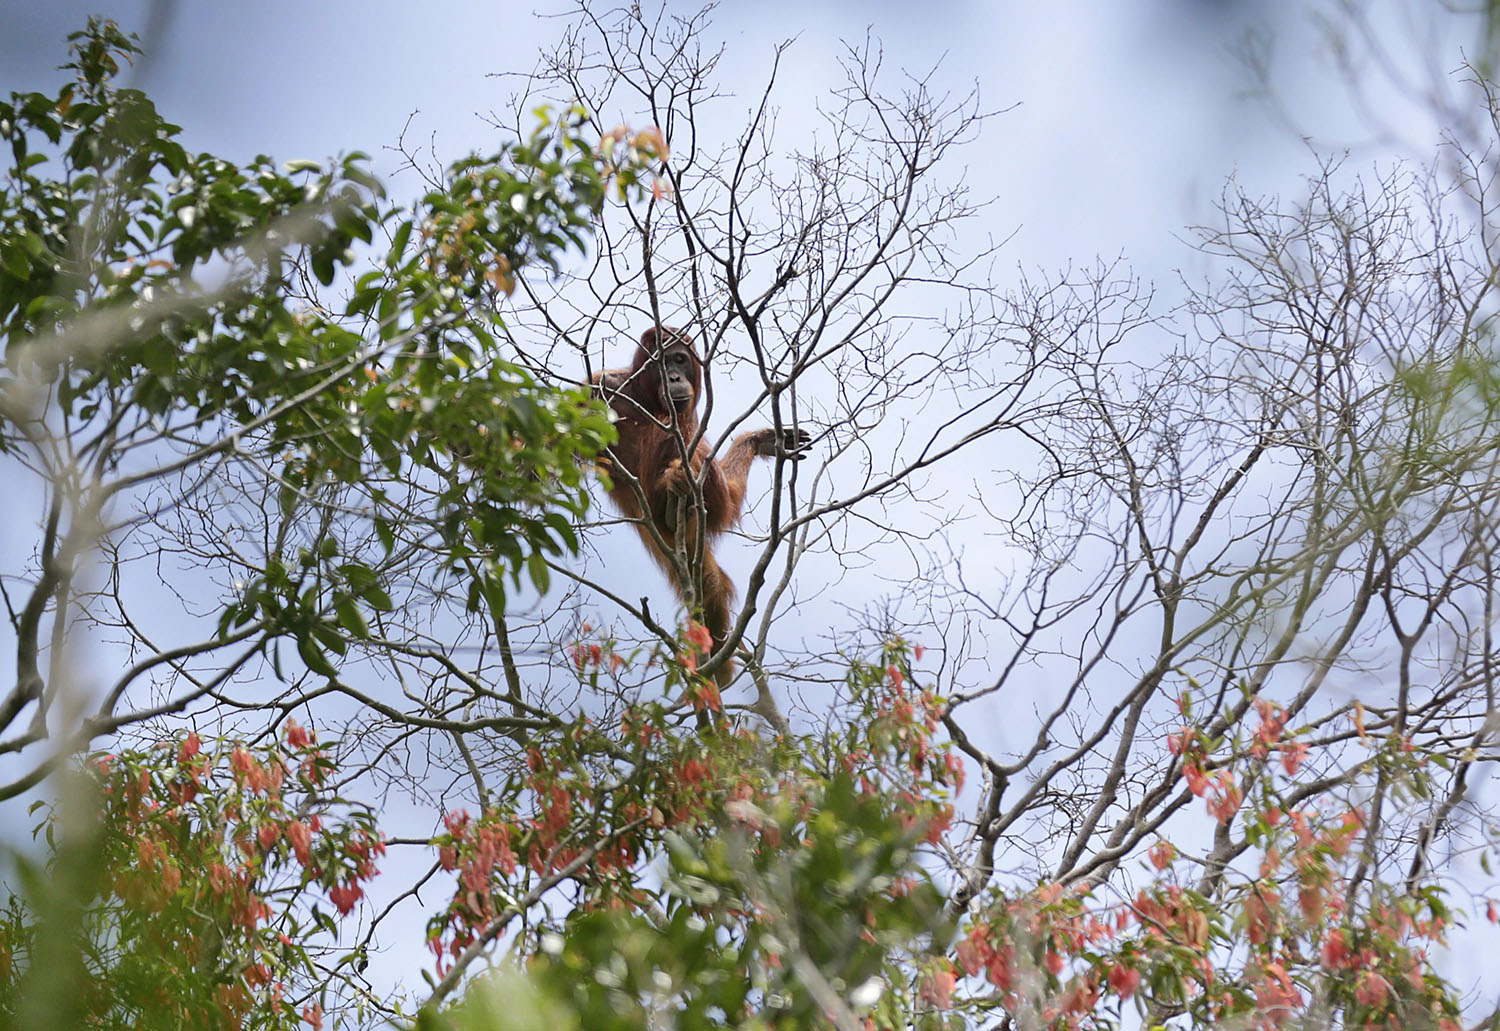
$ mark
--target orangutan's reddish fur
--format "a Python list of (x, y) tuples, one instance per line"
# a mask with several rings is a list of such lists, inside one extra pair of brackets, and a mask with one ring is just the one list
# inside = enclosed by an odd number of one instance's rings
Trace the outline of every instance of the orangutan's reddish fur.
[[(667, 574), (680, 598), (687, 597), (674, 553), (680, 538), (691, 555), (696, 545), (699, 508), (694, 504), (692, 478), (701, 476), (704, 525), (701, 604), (702, 618), (717, 649), (727, 637), (736, 587), (715, 561), (711, 541), (735, 525), (741, 517), (749, 470), (755, 458), (777, 455), (778, 436), (785, 441), (786, 456), (796, 460), (807, 441), (806, 432), (767, 428), (740, 434), (720, 459), (713, 458), (706, 440), (698, 441), (686, 469), (682, 460), (685, 445), (690, 447), (699, 429), (697, 409), (702, 390), (701, 362), (688, 335), (677, 329), (652, 327), (643, 333), (631, 367), (598, 372), (592, 382), (616, 412), (617, 443), (610, 449), (610, 461), (617, 467), (610, 495), (625, 516), (633, 520), (648, 551)], [(681, 539), (676, 525), (680, 498), (687, 497), (688, 523)], [(662, 552), (647, 523), (648, 517), (667, 549)], [(619, 470), (625, 470), (638, 483), (640, 492)]]

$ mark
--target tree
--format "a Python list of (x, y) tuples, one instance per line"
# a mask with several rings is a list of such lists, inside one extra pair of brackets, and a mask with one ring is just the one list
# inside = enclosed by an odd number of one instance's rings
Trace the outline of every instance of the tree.
[[(356, 155), (330, 169), (258, 159), (246, 168), (183, 150), (148, 98), (113, 82), (136, 45), (108, 22), (74, 36), (74, 80), (55, 94), (14, 95), (0, 113), (14, 163), (3, 204), (4, 450), (10, 471), (38, 501), (36, 552), (3, 580), (19, 674), (5, 704), (6, 750), (20, 761), (0, 793), (15, 805), (40, 785), (82, 783), (61, 796), (38, 859), (58, 885), (13, 890), (4, 944), (5, 1011), (19, 1021), (193, 1024), (216, 1012), (225, 1023), (321, 1020), (324, 1001), (344, 1014), (395, 1012), (360, 981), (370, 927), (314, 941), (337, 926), (318, 898), (346, 915), (363, 892), (377, 846), (367, 806), (352, 811), (360, 837), (337, 837), (356, 874), (331, 861), (310, 862), (309, 822), (344, 797), (384, 790), (409, 742), (447, 741), (472, 780), (463, 795), (487, 814), (529, 806), (545, 817), (525, 844), (537, 869), (533, 906), (553, 900), (552, 885), (599, 880), (599, 863), (582, 875), (576, 858), (602, 855), (655, 848), (678, 822), (703, 823), (697, 802), (662, 811), (627, 796), (605, 824), (569, 822), (586, 774), (647, 778), (664, 759), (657, 735), (692, 769), (730, 767), (679, 734), (669, 705), (632, 706), (645, 738), (634, 756), (576, 705), (522, 680), (506, 627), (517, 592), (548, 588), (548, 556), (577, 549), (573, 522), (588, 507), (582, 469), (612, 439), (601, 403), (540, 380), (498, 353), (495, 306), (530, 265), (557, 264), (567, 247), (580, 247), (609, 187), (629, 202), (664, 151), (659, 135), (623, 133), (592, 143), (582, 114), (572, 110), (489, 158), (459, 161), (411, 211), (388, 205)], [(280, 790), (292, 767), (248, 744), (293, 727), (293, 716), (344, 726), (318, 753), (332, 771), (293, 803)], [(198, 799), (205, 781), (230, 770), (196, 758), (205, 746), (253, 784), (254, 803)], [(693, 668), (691, 627), (665, 687), (687, 687), (701, 709), (717, 704)], [(125, 977), (139, 992), (79, 998), (55, 970), (81, 970), (99, 984)], [(124, 671), (98, 686), (77, 654), (94, 634)], [(927, 800), (908, 794), (894, 842), (918, 835)], [(225, 918), (248, 936), (231, 951), (187, 946), (207, 934), (226, 937)], [(358, 265), (360, 245), (383, 255), (330, 298), (340, 267)], [(141, 872), (165, 878), (145, 887), (124, 873), (133, 841)], [(119, 750), (67, 773), (102, 738)], [(267, 959), (272, 930), (299, 959)], [(435, 797), (459, 793), (426, 778), (409, 786)], [(205, 897), (231, 907), (224, 919), (202, 914)], [(390, 691), (410, 677), (432, 689)], [(579, 772), (563, 790), (562, 762)], [(477, 640), (475, 665), (458, 661)], [(108, 574), (90, 576), (95, 554)]]
[[(587, 506), (580, 467), (611, 439), (601, 408), (581, 395), (544, 388), (511, 364), (481, 362), (493, 342), (493, 316), (472, 299), (513, 288), (514, 271), (577, 246), (608, 183), (604, 163), (577, 134), (574, 113), (490, 159), (468, 158), (412, 212), (380, 207), (381, 190), (353, 155), (330, 172), (301, 162), (280, 173), (267, 157), (242, 170), (210, 155), (187, 156), (145, 96), (114, 87), (109, 77), (134, 44), (101, 24), (76, 37), (78, 79), (56, 95), (18, 95), (1, 111), (15, 163), (3, 210), (6, 244), (0, 306), (7, 338), (3, 450), (38, 492), (42, 533), (28, 571), (6, 586), (20, 673), (1, 710), (15, 752), (60, 736), (62, 753), (157, 716), (214, 704), (240, 673), (283, 675), (278, 641), (292, 642), (303, 667), (285, 678), (327, 677), (313, 692), (343, 691), (329, 657), (371, 637), (370, 616), (391, 609), (391, 576), (420, 551), (463, 573), (469, 608), (501, 603), (523, 574), (545, 586), (543, 556), (575, 545), (569, 519)], [(78, 619), (116, 635), (127, 667), (88, 713), (55, 644)], [(380, 230), (391, 238), (384, 258), (357, 279), (339, 317), (313, 293)], [(0, 791), (11, 798), (44, 777), (54, 760), (38, 757)], [(116, 575), (144, 558), (167, 564), (152, 584)], [(79, 565), (100, 546), (113, 574), (93, 583)], [(158, 646), (162, 586), (182, 608)], [(288, 695), (273, 701), (284, 713), (298, 704)], [(261, 700), (229, 707), (265, 713)]]
[[(142, 771), (134, 802), (167, 805), (182, 823), (175, 850), (152, 855), (179, 870), (227, 831), (223, 820), (153, 791), (154, 746), (187, 722), (252, 742), (294, 725), (291, 714), (319, 697), (350, 693), (333, 664), (360, 642), (377, 641), (395, 572), (421, 551), (461, 576), (469, 608), (499, 605), (523, 578), (545, 585), (541, 555), (577, 547), (571, 522), (588, 504), (580, 467), (612, 438), (602, 407), (582, 394), (539, 384), (512, 364), (482, 361), (493, 345), (492, 317), (471, 300), (513, 289), (515, 271), (578, 246), (608, 186), (632, 189), (641, 166), (593, 151), (572, 111), (491, 157), (465, 159), (412, 210), (390, 206), (356, 154), (330, 168), (259, 158), (246, 168), (184, 150), (148, 98), (113, 81), (137, 47), (112, 24), (97, 21), (73, 37), (73, 80), (55, 94), (15, 94), (0, 112), (13, 163), (0, 204), (0, 310), (6, 358), (0, 380), (0, 452), (18, 496), (35, 504), (36, 546), (1, 579), (18, 677), (0, 707), (9, 765), (0, 795), (15, 805), (104, 737), (129, 750)], [(52, 905), (38, 895), (30, 904), (40, 926), (14, 909), (4, 966), (34, 988), (10, 1013), (73, 1013), (69, 983), (35, 975)], [(141, 894), (101, 889), (122, 873), (57, 854), (58, 899), (100, 900), (89, 921), (116, 955)], [(182, 1022), (194, 1027), (207, 1000), (236, 1015), (272, 989), (253, 955), (237, 968), (195, 970), (207, 999), (184, 998)], [(98, 830), (81, 803), (61, 838), (86, 843), (143, 834), (140, 813), (104, 813)], [(337, 314), (318, 295), (381, 232), (381, 258), (354, 282)], [(116, 658), (120, 674), (101, 684), (80, 654), (91, 637)], [(342, 778), (291, 810), (294, 823), (320, 814), (350, 782)], [(300, 886), (325, 881), (342, 913), (351, 889), (326, 862)], [(199, 906), (191, 879), (146, 909)], [(245, 865), (247, 891), (271, 870), (271, 843)], [(93, 1010), (92, 1019), (136, 1020), (142, 1011), (126, 996), (116, 1012)], [(162, 936), (159, 911), (147, 937), (167, 952), (191, 927)], [(517, 710), (513, 726), (560, 724), (550, 713)], [(462, 723), (424, 710), (415, 726)], [(255, 903), (246, 918), (251, 933), (269, 915)], [(66, 933), (59, 948), (104, 946)], [(122, 968), (100, 957), (91, 972)], [(254, 756), (226, 742), (224, 755)]]
[[(68, 892), (17, 891), (0, 946), (7, 1012), (129, 1023), (148, 1005), (47, 995), (37, 942), (101, 978), (128, 968), (119, 941), (182, 943), (237, 917), (246, 933), (203, 965), (159, 957), (136, 976), (182, 1003), (161, 1021), (416, 1023), (425, 1026), (1058, 1027), (1156, 1025), (1451, 1027), (1466, 1016), (1435, 952), (1483, 883), (1443, 880), (1439, 859), (1490, 832), (1477, 784), (1491, 760), (1494, 422), (1487, 159), (1500, 123), (1491, 87), (1477, 77), (1492, 139), (1454, 146), (1455, 189), (1434, 170), (1363, 179), (1326, 162), (1296, 204), (1225, 192), (1222, 221), (1197, 237), (1215, 272), (1170, 309), (1113, 265), (1000, 290), (956, 244), (978, 207), (943, 169), (982, 121), (972, 97), (953, 105), (921, 80), (890, 97), (873, 47), (852, 48), (816, 147), (785, 151), (775, 143), (775, 73), (745, 119), (718, 92), (706, 18), (585, 8), (516, 109), (564, 112), (511, 126), (499, 154), (434, 170), (418, 205), (391, 205), (356, 157), (329, 169), (187, 156), (147, 99), (110, 81), (132, 42), (102, 23), (77, 36), (76, 83), (0, 107), (15, 163), (0, 210), (0, 447), (19, 496), (36, 498), (37, 551), (1, 578), (20, 672), (0, 722), (20, 767), (0, 792), (13, 805), (59, 776), (109, 793), (62, 792), (41, 853)], [(646, 325), (687, 327), (705, 356), (706, 440), (719, 448), (749, 421), (814, 433), (813, 459), (774, 463), (735, 561), (740, 618), (724, 644), (637, 599), (637, 542), (594, 505), (584, 470), (613, 439), (602, 404), (582, 389)], [(428, 987), (405, 1001), (362, 969), (396, 912), (421, 897), (434, 963)], [(850, 611), (817, 643), (820, 590), (859, 594), (884, 578), (903, 585), (891, 602)], [(159, 891), (121, 874), (127, 841), (145, 867), (210, 871)], [(1002, 576), (958, 550), (964, 522), (978, 526), (1011, 566)], [(126, 671), (94, 687), (83, 643)], [(370, 870), (379, 847), (413, 872), (394, 883)], [(674, 557), (691, 584), (703, 553), (690, 539)], [(212, 773), (230, 801), (181, 797)], [(215, 895), (214, 854), (245, 893)], [(396, 826), (395, 794), (416, 801), (415, 827)], [(952, 502), (951, 474), (976, 485), (972, 507)], [(714, 677), (735, 657), (745, 672), (721, 694)], [(105, 840), (100, 871), (75, 843)]]
[(282, 747), (206, 749), (196, 732), (151, 751), (100, 756), (70, 781), (72, 814), (50, 813), (40, 827), (58, 848), (45, 872), (21, 858), (18, 871), (26, 900), (13, 893), (0, 932), (5, 974), (0, 1010), (8, 1026), (61, 1026), (193, 1028), (213, 1026), (285, 1027), (318, 1022), (321, 960), (337, 941), (338, 926), (309, 895), (325, 895), (340, 916), (352, 910), (384, 849), (370, 810), (325, 791), (332, 765), (305, 729), (289, 720)]

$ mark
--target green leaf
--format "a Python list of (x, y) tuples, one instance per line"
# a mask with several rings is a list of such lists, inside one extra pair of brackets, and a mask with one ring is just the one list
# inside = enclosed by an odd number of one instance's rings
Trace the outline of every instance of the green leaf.
[(378, 285), (357, 290), (351, 298), (346, 309), (346, 314), (350, 316), (370, 313), (381, 298), (382, 290)]
[(412, 230), (412, 221), (405, 221), (399, 226), (394, 235), (387, 257), (387, 263), (392, 266), (399, 264), (400, 257), (404, 252)]
[(297, 646), (300, 657), (310, 670), (332, 679), (336, 679), (337, 671), (331, 664), (322, 649), (308, 634), (300, 634), (297, 638)]
[(377, 585), (371, 585), (362, 591), (361, 595), (368, 604), (377, 611), (391, 611), (394, 607), (390, 597), (384, 589)]
[(310, 262), (315, 277), (322, 285), (327, 286), (332, 284), (335, 273), (334, 262), (331, 252), (324, 249), (311, 255)]
[(333, 602), (335, 611), (340, 623), (350, 634), (359, 639), (365, 639), (369, 637), (369, 628), (367, 623), (354, 600), (349, 595), (336, 591)]
[(527, 563), (528, 572), (532, 583), (540, 594), (544, 594), (548, 591), (550, 584), (550, 571), (543, 556), (537, 552), (533, 552), (528, 556)]
[(338, 566), (338, 573), (350, 586), (356, 594), (361, 594), (368, 588), (379, 583), (379, 576), (371, 569), (362, 563), (356, 562), (349, 562)]
[(18, 247), (8, 246), (0, 250), (0, 265), (17, 278), (23, 281), (29, 280), (31, 273), (31, 262), (24, 250)]
[(348, 645), (346, 640), (339, 634), (334, 626), (320, 621), (312, 626), (312, 633), (324, 647), (341, 657), (346, 654)]

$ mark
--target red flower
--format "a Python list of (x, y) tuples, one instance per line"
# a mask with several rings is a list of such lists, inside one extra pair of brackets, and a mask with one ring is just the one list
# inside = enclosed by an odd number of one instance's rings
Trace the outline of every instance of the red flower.
[(1324, 895), (1321, 886), (1310, 884), (1302, 887), (1299, 891), (1298, 898), (1299, 906), (1305, 922), (1310, 925), (1318, 923), (1322, 918), (1325, 906)]
[(1302, 1005), (1303, 997), (1282, 965), (1278, 963), (1269, 963), (1264, 969), (1265, 977), (1255, 988), (1263, 1027), (1280, 1028), (1291, 1018), (1293, 1011)]
[(953, 805), (943, 804), (929, 821), (925, 829), (924, 840), (930, 844), (937, 844), (951, 825), (954, 815)]
[(1206, 800), (1207, 810), (1222, 824), (1228, 824), (1240, 807), (1242, 797), (1239, 788), (1234, 784), (1232, 776), (1228, 771), (1222, 771), (1215, 779), (1213, 796)]
[(964, 769), (962, 761), (957, 755), (950, 751), (944, 754), (944, 766), (953, 781), (957, 790), (961, 791), (964, 784)]
[(930, 1003), (938, 1009), (949, 1009), (952, 1005), (951, 995), (956, 982), (956, 976), (950, 969), (944, 968), (932, 972), (924, 979), (919, 995), (922, 1000)]
[(1391, 993), (1391, 985), (1386, 979), (1372, 970), (1367, 969), (1361, 972), (1357, 980), (1355, 993), (1356, 1001), (1362, 1005), (1374, 1007), (1382, 1005)]
[(988, 924), (978, 924), (973, 927), (963, 941), (956, 946), (955, 953), (959, 963), (967, 975), (972, 976), (988, 964), (994, 953), (987, 940)]
[(1259, 945), (1268, 943), (1275, 930), (1275, 917), (1274, 910), (1280, 900), (1276, 892), (1268, 888), (1256, 887), (1247, 898), (1244, 906), (1247, 924), (1247, 937), (1252, 945)]
[(1340, 968), (1348, 965), (1351, 955), (1344, 937), (1342, 929), (1336, 928), (1330, 932), (1324, 942), (1320, 951), (1320, 957), (1324, 965), (1334, 969)]
[(354, 907), (363, 894), (362, 889), (352, 880), (329, 889), (329, 899), (336, 907), (341, 915), (347, 915)]
[(1130, 998), (1137, 989), (1141, 980), (1141, 975), (1139, 971), (1123, 964), (1117, 964), (1112, 967), (1108, 976), (1108, 981), (1111, 989), (1121, 1000)]
[(312, 744), (315, 739), (309, 730), (301, 726), (294, 720), (288, 720), (285, 729), (285, 740), (288, 746), (295, 749), (305, 748)]
[(1195, 761), (1190, 760), (1183, 763), (1182, 774), (1192, 794), (1199, 797), (1203, 796), (1208, 786), (1208, 778)]
[(712, 638), (708, 629), (702, 624), (693, 621), (683, 636), (687, 642), (696, 646), (701, 653), (708, 653), (712, 648)]
[(1283, 767), (1289, 776), (1294, 776), (1305, 759), (1308, 752), (1308, 746), (1301, 742), (1292, 742), (1282, 746), (1281, 759)]
[(310, 843), (311, 831), (307, 824), (301, 821), (295, 821), (286, 825), (284, 832), (287, 839), (292, 846), (299, 862), (305, 867), (310, 863)]

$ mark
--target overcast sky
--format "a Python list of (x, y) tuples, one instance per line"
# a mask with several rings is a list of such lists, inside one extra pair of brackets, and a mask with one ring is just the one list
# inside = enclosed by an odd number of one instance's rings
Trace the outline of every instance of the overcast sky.
[[(1005, 238), (994, 277), (1003, 291), (1025, 273), (1123, 257), (1139, 276), (1171, 287), (1175, 268), (1193, 257), (1180, 239), (1184, 225), (1207, 218), (1226, 176), (1236, 171), (1263, 189), (1288, 188), (1309, 164), (1305, 146), (1259, 102), (1242, 96), (1251, 79), (1232, 51), (1248, 29), (1273, 27), (1280, 38), (1279, 82), (1298, 97), (1333, 95), (1303, 83), (1318, 68), (1304, 4), (1155, 0), (1133, 3), (1002, 3), (786, 2), (726, 3), (715, 11), (704, 45), (725, 45), (718, 78), (735, 95), (714, 108), (736, 118), (761, 96), (778, 42), (796, 39), (778, 73), (778, 144), (801, 147), (818, 121), (814, 104), (844, 80), (838, 62), (845, 41), (881, 47), (886, 85), (899, 87), (901, 73), (931, 77), (931, 89), (961, 97), (977, 89), (981, 109), (997, 112), (947, 175), (962, 175), (973, 200), (991, 202), (954, 245), (970, 254)], [(186, 146), (241, 161), (263, 152), (283, 161), (364, 149), (399, 196), (418, 192), (396, 174), (402, 162), (391, 149), (403, 132), (444, 161), (498, 144), (491, 112), (503, 120), (519, 80), (563, 31), (573, 5), (565, 0), (433, 0), (423, 3), (151, 3), (146, 0), (0, 0), (0, 89), (54, 89), (64, 81), (65, 36), (100, 11), (142, 37), (150, 52), (126, 81), (149, 92), (166, 118), (183, 126)], [(607, 574), (659, 586), (659, 612), (674, 607), (667, 586), (642, 553), (632, 550), (612, 558)], [(890, 588), (875, 582), (846, 584), (848, 604), (858, 611)], [(1313, 121), (1340, 125), (1339, 109), (1324, 103)], [(673, 13), (696, 13), (697, 0), (669, 0)], [(604, 121), (641, 121), (631, 113), (599, 112)], [(960, 496), (971, 487), (965, 477), (951, 488)]]
[[(1299, 97), (1318, 96), (1310, 127), (1334, 140), (1350, 129), (1324, 83), (1309, 89), (1317, 68), (1305, 3), (1153, 0), (1137, 3), (968, 3), (818, 2), (725, 3), (714, 15), (715, 31), (727, 44), (725, 71), (750, 102), (767, 72), (773, 43), (795, 35), (797, 42), (783, 71), (783, 123), (796, 130), (796, 101), (836, 82), (839, 41), (872, 35), (884, 47), (886, 66), (922, 73), (938, 67), (938, 81), (961, 93), (977, 83), (985, 108), (1000, 111), (969, 155), (969, 180), (977, 196), (994, 196), (994, 233), (1022, 230), (1010, 252), (1017, 264), (1049, 266), (1124, 253), (1143, 271), (1171, 263), (1175, 231), (1206, 214), (1226, 175), (1237, 168), (1268, 186), (1306, 166), (1302, 144), (1259, 103), (1241, 96), (1249, 78), (1231, 52), (1250, 25), (1275, 27), (1282, 85)], [(540, 50), (560, 31), (564, 3), (433, 0), (422, 3), (295, 2), (159, 4), (154, 22), (148, 0), (0, 0), (0, 91), (54, 88), (65, 53), (64, 36), (98, 11), (152, 42), (154, 52), (135, 77), (169, 118), (185, 128), (188, 145), (238, 160), (262, 152), (287, 160), (363, 148), (388, 175), (398, 163), (388, 151), (412, 113), (416, 139), (433, 135), (445, 158), (495, 142), (482, 114), (503, 108), (513, 86), (493, 73), (530, 71)]]
[[(967, 153), (967, 181), (975, 198), (994, 198), (980, 231), (998, 239), (1015, 234), (1000, 260), (1020, 269), (1053, 268), (1122, 256), (1145, 278), (1167, 283), (1192, 256), (1180, 242), (1184, 225), (1207, 219), (1226, 177), (1236, 173), (1253, 191), (1291, 191), (1313, 164), (1301, 131), (1325, 146), (1354, 148), (1355, 161), (1366, 163), (1391, 149), (1343, 98), (1311, 26), (1309, 3), (1187, 0), (924, 3), (868, 0), (730, 3), (718, 9), (708, 36), (725, 42), (724, 81), (750, 105), (764, 84), (776, 42), (797, 37), (781, 76), (781, 131), (791, 139), (808, 124), (809, 99), (837, 84), (839, 41), (872, 38), (882, 44), (886, 67), (935, 74), (935, 82), (959, 95), (977, 86), (983, 108), (999, 112)], [(434, 142), (443, 160), (499, 142), (485, 114), (505, 111), (514, 84), (496, 73), (527, 72), (561, 29), (566, 3), (429, 0), (397, 3), (288, 0), (151, 4), (144, 0), (0, 0), (0, 93), (60, 86), (67, 34), (94, 12), (107, 14), (154, 47), (130, 83), (149, 91), (165, 118), (184, 126), (187, 146), (240, 161), (262, 152), (280, 159), (321, 158), (358, 148), (374, 155), (377, 172), (390, 177), (401, 163), (389, 149), (408, 125), (411, 139)], [(1232, 51), (1252, 27), (1275, 33), (1276, 81), (1293, 106), (1295, 127), (1246, 92), (1251, 79)], [(1380, 112), (1419, 139), (1426, 132), (1401, 95), (1376, 88)], [(1439, 49), (1437, 61), (1457, 65), (1457, 49)], [(698, 6), (670, 0), (687, 13)]]

